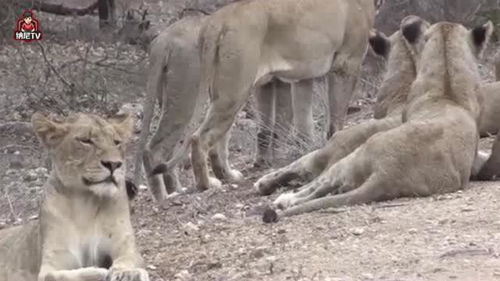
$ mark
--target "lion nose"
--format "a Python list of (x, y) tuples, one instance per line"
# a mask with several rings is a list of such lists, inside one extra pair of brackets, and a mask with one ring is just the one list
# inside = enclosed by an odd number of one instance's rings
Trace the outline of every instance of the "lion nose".
[(120, 161), (101, 161), (101, 164), (108, 169), (113, 173), (114, 171), (122, 166), (122, 162)]

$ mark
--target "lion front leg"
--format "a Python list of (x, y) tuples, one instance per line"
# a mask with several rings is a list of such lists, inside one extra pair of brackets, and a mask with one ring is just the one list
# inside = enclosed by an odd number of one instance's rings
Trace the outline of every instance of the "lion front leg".
[(312, 103), (313, 93), (314, 79), (306, 79), (293, 83), (291, 89), (292, 95), (293, 121), (296, 140), (301, 148), (307, 148), (307, 144), (311, 142), (313, 138), (314, 126), (313, 114), (312, 109), (313, 105)]
[(344, 166), (339, 162), (323, 172), (320, 176), (316, 178), (308, 184), (300, 188), (299, 192), (293, 193), (285, 193), (279, 196), (274, 202), (275, 206), (280, 209), (285, 209), (311, 200), (317, 198), (322, 197), (330, 193), (337, 193), (342, 186), (346, 183), (340, 175)]
[[(113, 242), (111, 250), (112, 265), (106, 278), (105, 281), (149, 281), (149, 276), (143, 267), (143, 260), (136, 246), (134, 233), (130, 221), (129, 214), (127, 211), (123, 216), (115, 218), (114, 217), (116, 225), (112, 229), (115, 231), (109, 236), (113, 237)], [(126, 206), (122, 206), (122, 208), (126, 208)]]
[(329, 116), (327, 138), (329, 138), (336, 132), (342, 129), (344, 124), (345, 118), (346, 117), (349, 105), (357, 80), (357, 75), (349, 74), (339, 71), (334, 71), (328, 74), (329, 94), (328, 92)]
[(93, 267), (82, 268), (70, 270), (56, 270), (49, 268), (45, 266), (42, 266), (40, 274), (39, 273), (37, 281), (105, 281), (109, 273), (108, 269)]
[(115, 268), (111, 269), (108, 275), (105, 280), (106, 281), (150, 281), (149, 276), (147, 272), (143, 269), (139, 268), (129, 269), (120, 269)]
[(276, 110), (275, 112), (276, 96), (274, 91), (276, 80), (272, 80), (272, 81), (255, 89), (256, 102), (258, 117), (257, 150), (254, 163), (254, 167), (267, 167), (271, 165), (273, 155), (271, 149), (272, 142), (275, 123), (275, 118)]

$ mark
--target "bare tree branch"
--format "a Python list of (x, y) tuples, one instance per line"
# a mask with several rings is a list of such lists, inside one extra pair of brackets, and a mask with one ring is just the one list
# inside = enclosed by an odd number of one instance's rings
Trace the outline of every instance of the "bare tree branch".
[(84, 8), (73, 8), (65, 6), (62, 4), (56, 4), (46, 3), (41, 1), (23, 0), (15, 1), (15, 5), (20, 8), (27, 9), (32, 9), (53, 14), (68, 16), (71, 15), (76, 15), (81, 16), (93, 13), (97, 9), (98, 5), (98, 1), (97, 1), (89, 6)]

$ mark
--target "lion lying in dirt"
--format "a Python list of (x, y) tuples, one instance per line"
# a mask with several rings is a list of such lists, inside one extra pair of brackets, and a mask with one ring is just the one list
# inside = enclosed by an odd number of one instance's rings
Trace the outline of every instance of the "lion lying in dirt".
[[(475, 59), (482, 51), (490, 38), (493, 27), (490, 23), (469, 31), (459, 24), (445, 23), (438, 23), (429, 28), (426, 22), (416, 17), (407, 17), (402, 24), (401, 31), (405, 38), (417, 64), (417, 76), (412, 85), (405, 108), (402, 115), (403, 125), (387, 131), (375, 134), (353, 152), (329, 167), (297, 193), (281, 195), (274, 203), (285, 209), (281, 215), (285, 216), (298, 214), (324, 208), (366, 203), (403, 197), (422, 196), (453, 191), (465, 187), (468, 183), (477, 148), (480, 107), (478, 100), (483, 96), (478, 92), (480, 81)], [(256, 187), (275, 185), (279, 182), (269, 182), (270, 177), (266, 176), (256, 183)], [(304, 166), (309, 167), (306, 156), (301, 159)], [(336, 194), (321, 199), (330, 193)]]
[[(191, 138), (192, 154), (192, 165), (198, 190), (207, 190), (210, 186), (221, 184), (209, 177), (207, 159), (209, 151), (213, 171), (217, 178), (232, 181), (239, 181), (242, 177), (241, 173), (230, 168), (226, 155), (213, 150), (216, 145), (223, 143), (238, 111), (247, 101), (251, 88), (262, 85), (274, 78), (299, 83), (328, 74), (329, 82), (330, 120), (336, 120), (330, 124), (329, 135), (341, 127), (360, 67), (367, 49), (368, 37), (374, 21), (377, 5), (384, 1), (364, 0), (357, 1), (335, 0), (311, 0), (301, 1), (299, 5), (295, 0), (255, 0), (234, 3), (224, 7), (209, 17), (200, 34), (201, 50), (201, 77), (200, 92), (210, 94), (211, 100), (208, 112), (202, 124)], [(165, 165), (152, 172), (161, 172), (169, 165)]]
[(39, 219), (22, 226), (13, 227), (0, 231), (0, 275), (4, 281), (94, 281), (102, 280), (117, 281), (149, 281), (148, 273), (142, 268), (142, 259), (136, 248), (134, 234), (130, 221), (129, 206), (125, 184), (125, 174), (124, 155), (125, 143), (132, 133), (132, 122), (129, 116), (105, 120), (97, 116), (88, 114), (80, 114), (69, 117), (63, 122), (52, 121), (40, 114), (33, 114), (32, 121), (34, 131), (49, 152), (53, 166), (52, 172), (44, 186), (45, 192), (40, 211)]
[(367, 121), (337, 132), (330, 139), (324, 147), (305, 156), (285, 167), (279, 169), (261, 178), (255, 185), (259, 193), (263, 195), (268, 195), (272, 193), (279, 187), (288, 183), (293, 180), (310, 181), (319, 176), (326, 168), (331, 166), (355, 150), (374, 134), (394, 128), (402, 124), (401, 115), (412, 83), (416, 76), (416, 65), (405, 40), (400, 31), (397, 31), (389, 39), (380, 33), (376, 36), (372, 35), (369, 41), (372, 49), (378, 54), (386, 57), (386, 72), (377, 96), (377, 102), (374, 107), (374, 115), (376, 119)]
[[(186, 152), (186, 148), (178, 148), (177, 157), (173, 157), (177, 143), (188, 143), (187, 129), (193, 120), (201, 117), (202, 106), (208, 99), (208, 95), (199, 95), (198, 83), (200, 75), (199, 47), (198, 40), (200, 30), (208, 16), (198, 15), (188, 16), (176, 22), (163, 31), (150, 43), (150, 67), (147, 85), (147, 94), (144, 106), (144, 121), (139, 144), (139, 151), (136, 155), (134, 181), (138, 180), (143, 162), (149, 186), (155, 200), (160, 201), (178, 190), (182, 190), (176, 172), (175, 165), (161, 175), (151, 176), (152, 168), (155, 163), (160, 163), (164, 158), (175, 159), (182, 157)], [(275, 79), (255, 89), (257, 109), (260, 120), (257, 140), (258, 144), (255, 165), (259, 166), (268, 165), (271, 160), (270, 148), (275, 127), (288, 128), (292, 122), (296, 135), (306, 139), (312, 139), (314, 126), (312, 112), (312, 104), (313, 80), (293, 86)], [(160, 123), (150, 142), (146, 144), (150, 129), (154, 106), (157, 100), (161, 109)], [(215, 148), (221, 156), (227, 154), (227, 140)], [(285, 117), (290, 117), (293, 121)]]

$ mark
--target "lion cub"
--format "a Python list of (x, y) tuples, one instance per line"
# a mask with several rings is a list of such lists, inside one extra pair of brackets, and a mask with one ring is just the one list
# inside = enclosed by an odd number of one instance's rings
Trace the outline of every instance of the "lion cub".
[(52, 172), (44, 186), (45, 193), (41, 205), (39, 219), (25, 225), (6, 229), (0, 232), (0, 275), (3, 281), (119, 281), (149, 281), (148, 273), (142, 267), (142, 259), (136, 248), (134, 234), (130, 221), (128, 200), (125, 185), (125, 144), (132, 132), (132, 119), (128, 116), (104, 120), (96, 115), (86, 114), (77, 114), (67, 118), (64, 122), (53, 121), (40, 114), (34, 114), (32, 118), (33, 129), (49, 153), (53, 166)]

